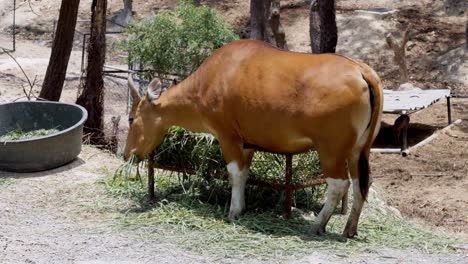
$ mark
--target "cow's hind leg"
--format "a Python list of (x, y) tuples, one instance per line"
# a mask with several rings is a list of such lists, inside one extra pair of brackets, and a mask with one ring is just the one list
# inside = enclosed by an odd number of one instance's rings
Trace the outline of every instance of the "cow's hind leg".
[(327, 159), (332, 156), (329, 156), (320, 155), (321, 165), (323, 171), (328, 185), (327, 192), (327, 196), (326, 201), (324, 206), (317, 217), (311, 229), (311, 234), (315, 235), (319, 235), (324, 233), (327, 224), (337, 205), (341, 200), (345, 194), (349, 187), (350, 183), (348, 177), (346, 165), (346, 159), (340, 159), (332, 158), (332, 160)]
[[(354, 237), (357, 233), (357, 228), (359, 219), (363, 206), (365, 200), (361, 192), (359, 174), (362, 173), (368, 173), (368, 154), (353, 153), (353, 154), (349, 162), (349, 169), (352, 181), (353, 191), (353, 203), (351, 211), (346, 225), (343, 234), (343, 236), (350, 238)], [(368, 180), (368, 187), (371, 183), (371, 179)]]

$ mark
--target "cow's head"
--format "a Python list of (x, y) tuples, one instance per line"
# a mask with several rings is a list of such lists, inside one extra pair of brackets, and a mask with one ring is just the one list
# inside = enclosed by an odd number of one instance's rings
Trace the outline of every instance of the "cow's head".
[(145, 95), (141, 97), (140, 96), (136, 88), (131, 74), (128, 79), (128, 83), (132, 98), (132, 104), (131, 111), (129, 114), (129, 129), (124, 154), (124, 159), (127, 160), (132, 154), (136, 155), (137, 160), (141, 160), (153, 150), (163, 139), (168, 129), (164, 121), (161, 104), (159, 98), (162, 93), (162, 85), (159, 79), (153, 79), (148, 87)]

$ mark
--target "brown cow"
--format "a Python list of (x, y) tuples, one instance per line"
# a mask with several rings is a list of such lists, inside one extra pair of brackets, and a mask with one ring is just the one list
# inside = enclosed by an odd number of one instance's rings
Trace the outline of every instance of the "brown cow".
[(383, 103), (383, 93), (379, 78), (373, 70), (366, 65), (341, 56), (330, 54), (317, 55), (282, 51), (261, 42), (252, 40), (240, 40), (228, 44), (217, 50), (189, 77), (177, 85), (173, 85), (163, 94), (160, 81), (156, 79), (151, 82), (144, 97), (140, 98), (130, 76), (129, 84), (135, 104), (130, 115), (131, 124), (125, 149), (125, 159), (134, 154), (141, 160), (159, 144), (171, 126), (179, 126), (195, 132), (211, 133), (219, 142), (230, 176), (232, 194), (229, 217), (234, 219), (245, 207), (244, 190), (254, 149), (245, 149), (247, 145), (278, 153), (299, 153), (314, 148), (318, 151), (322, 169), (328, 184), (327, 199), (312, 228), (312, 233), (319, 234), (325, 232), (325, 228), (338, 202), (347, 190), (350, 184), (348, 169), (353, 183), (354, 203), (344, 233), (348, 237), (356, 236), (358, 220), (370, 185), (368, 160), (370, 149), (379, 129)]

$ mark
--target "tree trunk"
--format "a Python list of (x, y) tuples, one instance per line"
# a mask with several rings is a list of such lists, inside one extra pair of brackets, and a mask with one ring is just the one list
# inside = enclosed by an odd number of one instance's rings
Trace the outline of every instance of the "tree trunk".
[(133, 15), (132, 11), (133, 9), (132, 4), (133, 0), (123, 0), (123, 9), (120, 9), (111, 15), (110, 20), (121, 27), (125, 27), (129, 24), (132, 19), (132, 15)]
[(337, 40), (337, 28), (335, 18), (335, 0), (312, 0), (310, 7), (310, 32), (311, 45), (312, 53), (334, 53), (336, 48)]
[(132, 0), (123, 0), (124, 4), (124, 12), (126, 13), (130, 13), (131, 16), (132, 8)]
[(266, 29), (267, 14), (266, 14), (271, 0), (251, 0), (250, 7), (250, 29), (251, 27), (250, 37), (251, 39), (262, 40), (266, 40), (267, 37), (265, 33)]
[(280, 22), (280, 0), (271, 0), (271, 3), (269, 13), (270, 13), (269, 18), (269, 22), (275, 42), (276, 47), (280, 48), (281, 49), (288, 50), (285, 34), (284, 30)]
[(250, 9), (250, 38), (267, 42), (279, 48), (288, 50), (286, 42), (285, 33), (282, 26), (280, 22), (280, 0), (251, 0)]
[(405, 54), (406, 50), (406, 44), (409, 40), (410, 36), (410, 28), (408, 25), (408, 28), (404, 31), (401, 43), (398, 44), (397, 42), (391, 33), (387, 34), (386, 39), (386, 41), (390, 49), (391, 48), (394, 52), (394, 61), (399, 67), (400, 77), (400, 81), (401, 79), (402, 83), (408, 82), (409, 78), (408, 74), (408, 70), (406, 64)]
[(125, 27), (129, 23), (132, 17), (132, 0), (123, 0), (124, 2), (124, 7), (123, 11), (125, 19), (124, 18), (125, 23)]
[(90, 144), (103, 145), (105, 144), (103, 129), (103, 92), (104, 88), (103, 75), (103, 66), (105, 61), (106, 43), (106, 38), (105, 34), (106, 30), (106, 18), (107, 0), (93, 0), (92, 5), (91, 32), (88, 49), (88, 62), (86, 72), (86, 78), (83, 91), (77, 100), (77, 104), (81, 105), (87, 109), (88, 113), (88, 118), (85, 124), (84, 131), (85, 133), (90, 135)]
[(57, 27), (52, 47), (52, 50), (48, 66), (39, 97), (53, 101), (58, 101), (60, 98), (66, 74), (68, 64), (73, 45), (74, 32), (76, 24), (78, 9), (80, 0), (70, 0), (68, 1), (62, 0)]
[(464, 14), (466, 6), (466, 1), (458, 0), (445, 0), (444, 3), (444, 5), (445, 13), (450, 16), (459, 16)]

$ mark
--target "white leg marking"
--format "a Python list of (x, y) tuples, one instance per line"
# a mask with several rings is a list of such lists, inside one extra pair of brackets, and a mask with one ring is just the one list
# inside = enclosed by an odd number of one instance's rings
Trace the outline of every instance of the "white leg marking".
[(227, 168), (228, 172), (230, 175), (230, 182), (232, 186), (232, 192), (230, 209), (229, 218), (233, 219), (240, 214), (245, 207), (245, 196), (244, 198), (245, 189), (248, 173), (248, 169), (240, 170), (240, 169), (236, 161), (228, 163)]
[(326, 180), (328, 184), (327, 193), (327, 198), (324, 206), (320, 212), (316, 220), (315, 221), (314, 226), (312, 232), (316, 234), (320, 234), (325, 232), (325, 227), (338, 203), (342, 198), (350, 184), (349, 180), (328, 178)]
[(357, 227), (359, 219), (362, 209), (364, 201), (364, 200), (361, 194), (359, 185), (359, 181), (358, 179), (354, 179), (352, 180), (353, 190), (353, 204), (343, 235), (347, 237), (354, 237), (357, 233)]

